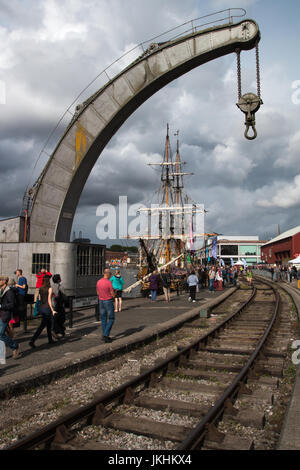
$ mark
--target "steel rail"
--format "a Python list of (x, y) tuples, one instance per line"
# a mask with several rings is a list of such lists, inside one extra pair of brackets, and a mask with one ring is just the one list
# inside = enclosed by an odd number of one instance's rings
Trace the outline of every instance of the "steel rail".
[(27, 450), (43, 444), (49, 445), (55, 439), (56, 435), (59, 430), (64, 434), (68, 434), (67, 428), (77, 423), (83, 419), (93, 419), (99, 413), (103, 418), (107, 410), (103, 407), (118, 400), (126, 399), (127, 393), (132, 394), (132, 390), (143, 384), (152, 386), (157, 382), (159, 373), (166, 374), (172, 366), (177, 365), (186, 357), (189, 357), (200, 348), (203, 343), (206, 344), (209, 338), (212, 337), (221, 330), (235, 317), (241, 313), (249, 304), (256, 295), (256, 288), (254, 287), (248, 300), (232, 314), (220, 324), (188, 346), (173, 354), (137, 377), (126, 382), (112, 391), (106, 392), (102, 394), (96, 399), (47, 425), (41, 429), (21, 439), (15, 443), (8, 446), (3, 450)]
[(213, 424), (222, 417), (229, 399), (232, 405), (242, 386), (246, 383), (248, 374), (252, 369), (255, 361), (262, 351), (263, 346), (264, 346), (278, 315), (280, 303), (280, 296), (277, 290), (272, 286), (266, 282), (266, 284), (270, 285), (275, 294), (276, 301), (274, 313), (268, 326), (265, 331), (265, 332), (254, 351), (247, 362), (242, 369), (237, 375), (231, 384), (213, 406), (202, 420), (184, 441), (178, 446), (177, 450), (194, 450), (202, 443), (209, 430), (209, 425)]

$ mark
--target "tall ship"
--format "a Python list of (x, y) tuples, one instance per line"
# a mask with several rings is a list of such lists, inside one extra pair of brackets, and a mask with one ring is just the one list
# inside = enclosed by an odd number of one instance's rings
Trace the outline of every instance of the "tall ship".
[(204, 218), (205, 210), (202, 204), (195, 203), (186, 193), (184, 189), (184, 177), (194, 173), (182, 171), (186, 162), (182, 162), (179, 147), (179, 130), (173, 135), (177, 137), (175, 156), (171, 149), (168, 124), (162, 161), (147, 164), (159, 170), (161, 183), (157, 193), (156, 201), (152, 202), (150, 207), (142, 207), (139, 211), (144, 219), (146, 231), (136, 236), (127, 236), (132, 240), (139, 240), (139, 277), (142, 288), (147, 289), (147, 279), (153, 271), (159, 271), (165, 269), (174, 275), (173, 277), (182, 277), (192, 265), (196, 241), (204, 237)]

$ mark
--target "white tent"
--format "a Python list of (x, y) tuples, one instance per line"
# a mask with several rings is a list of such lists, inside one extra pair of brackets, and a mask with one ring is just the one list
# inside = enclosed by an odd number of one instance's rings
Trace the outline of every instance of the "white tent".
[(288, 263), (296, 264), (300, 264), (300, 254), (298, 257), (292, 260), (288, 261)]
[(235, 262), (234, 265), (235, 266), (244, 266), (244, 263), (243, 262), (239, 260), (240, 261)]

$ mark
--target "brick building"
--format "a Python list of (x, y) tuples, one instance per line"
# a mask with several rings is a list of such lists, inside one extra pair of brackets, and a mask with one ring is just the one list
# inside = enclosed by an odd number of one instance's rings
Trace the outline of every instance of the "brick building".
[(272, 239), (261, 247), (261, 260), (269, 264), (278, 264), (282, 265), (287, 264), (288, 261), (297, 257), (300, 253), (300, 226), (298, 226), (285, 232)]

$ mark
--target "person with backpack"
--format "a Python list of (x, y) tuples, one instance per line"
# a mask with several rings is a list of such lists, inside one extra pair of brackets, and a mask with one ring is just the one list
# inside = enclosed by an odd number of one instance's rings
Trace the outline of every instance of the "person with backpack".
[(53, 318), (56, 312), (52, 306), (52, 302), (53, 290), (50, 284), (50, 276), (45, 275), (43, 279), (43, 283), (40, 289), (39, 293), (41, 298), (41, 302), (39, 312), (42, 316), (41, 323), (34, 334), (29, 343), (30, 347), (35, 348), (35, 342), (45, 327), (47, 328), (48, 343), (50, 344), (54, 343), (51, 332), (53, 323)]
[(61, 278), (59, 274), (54, 274), (52, 278), (53, 300), (53, 306), (56, 313), (53, 318), (53, 330), (52, 334), (56, 339), (58, 334), (65, 336), (65, 331), (66, 329), (64, 325), (65, 321), (65, 305), (68, 301), (68, 298), (65, 293), (62, 284)]
[(114, 275), (109, 279), (112, 283), (113, 288), (115, 292), (115, 296), (114, 300), (115, 306), (114, 311), (117, 312), (121, 312), (122, 310), (122, 292), (124, 283), (124, 279), (122, 277), (120, 273), (120, 270), (116, 270), (115, 275)]
[(162, 271), (161, 276), (162, 284), (166, 302), (170, 302), (170, 296), (171, 280), (171, 276), (169, 272), (166, 269)]
[(33, 317), (36, 317), (38, 313), (40, 303), (39, 290), (42, 286), (43, 279), (45, 275), (46, 274), (51, 277), (52, 277), (52, 274), (49, 272), (47, 270), (44, 266), (37, 275), (36, 273), (35, 275), (37, 279), (34, 297), (34, 308)]
[(20, 345), (6, 334), (7, 328), (10, 320), (11, 320), (14, 310), (16, 306), (16, 299), (15, 294), (12, 289), (8, 286), (9, 278), (6, 276), (0, 276), (1, 301), (0, 312), (0, 340), (4, 342), (6, 346), (10, 347), (13, 351), (13, 358), (16, 359), (20, 356)]

